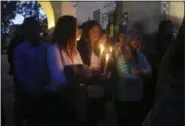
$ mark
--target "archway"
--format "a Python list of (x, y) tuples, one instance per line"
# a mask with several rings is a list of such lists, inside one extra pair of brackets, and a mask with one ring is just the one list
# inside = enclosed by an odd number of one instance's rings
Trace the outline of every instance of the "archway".
[(55, 25), (55, 19), (54, 10), (52, 6), (51, 2), (46, 2), (38, 1), (38, 2), (41, 6), (46, 14), (46, 15), (48, 22), (48, 29), (50, 29), (54, 27)]
[(169, 13), (170, 19), (177, 23), (181, 24), (185, 14), (185, 9), (184, 5), (185, 7), (185, 2), (181, 1), (174, 1), (172, 2), (171, 0), (169, 8)]

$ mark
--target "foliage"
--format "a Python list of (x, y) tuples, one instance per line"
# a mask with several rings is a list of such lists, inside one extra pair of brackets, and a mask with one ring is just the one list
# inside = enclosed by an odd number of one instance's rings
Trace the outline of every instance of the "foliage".
[(2, 33), (7, 33), (8, 31), (9, 26), (13, 24), (12, 19), (14, 19), (17, 13), (18, 14), (19, 14), (23, 16), (24, 17), (28, 17), (32, 16), (36, 17), (36, 19), (40, 22), (43, 27), (47, 27), (47, 22), (46, 15), (42, 13), (40, 13), (40, 11), (41, 7), (39, 3), (35, 1), (2, 1), (1, 4), (2, 13), (1, 16), (2, 16), (1, 21), (1, 25)]
[(1, 29), (2, 33), (8, 32), (7, 31), (7, 27), (12, 24), (12, 19), (14, 19), (16, 15), (16, 6), (18, 2), (16, 1), (10, 1), (12, 2), (8, 1), (2, 1), (1, 4)]
[(17, 13), (18, 13), (24, 16), (25, 17), (35, 16), (38, 20), (42, 21), (47, 17), (44, 15), (39, 13), (39, 12), (41, 8), (40, 4), (38, 2), (34, 1), (30, 1), (26, 2), (19, 2), (17, 5), (17, 11), (16, 9)]

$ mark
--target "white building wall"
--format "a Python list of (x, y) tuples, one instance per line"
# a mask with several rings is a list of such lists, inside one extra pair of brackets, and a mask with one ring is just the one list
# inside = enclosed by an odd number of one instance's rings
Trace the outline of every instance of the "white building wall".
[(161, 20), (161, 15), (160, 2), (156, 2), (152, 1), (148, 2), (147, 1), (143, 2), (123, 2), (123, 8), (122, 12), (128, 12), (128, 27), (131, 28), (135, 27), (135, 25), (139, 24), (141, 28), (139, 29), (142, 29), (142, 32), (147, 33), (151, 33), (156, 31), (160, 20)]
[(184, 14), (185, 16), (184, 7), (185, 5), (184, 4), (185, 2), (184, 1), (172, 2), (171, 0), (169, 8), (169, 19), (170, 19), (178, 26), (176, 27), (180, 27), (181, 24), (183, 20)]
[(67, 2), (62, 2), (62, 4), (61, 11), (62, 15), (71, 15), (75, 17), (76, 17), (76, 10), (73, 5), (73, 2), (69, 2), (65, 1)]
[(104, 12), (109, 10), (108, 9), (106, 10), (105, 11), (104, 7), (109, 4), (113, 3), (115, 2), (96, 2), (92, 1), (94, 2), (77, 2), (76, 9), (76, 13), (77, 19), (78, 19), (80, 23), (82, 23), (86, 21), (90, 18), (90, 19), (94, 19), (93, 15), (94, 11), (100, 9), (101, 14), (102, 13), (106, 13)]
[(76, 16), (79, 24), (81, 24), (86, 21), (90, 18), (91, 19), (93, 19), (93, 12), (92, 14), (91, 10), (88, 10), (78, 7), (76, 9)]

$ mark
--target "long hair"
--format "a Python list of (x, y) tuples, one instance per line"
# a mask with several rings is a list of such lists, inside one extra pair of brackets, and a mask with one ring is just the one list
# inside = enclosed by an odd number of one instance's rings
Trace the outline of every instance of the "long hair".
[(67, 16), (63, 16), (59, 18), (56, 24), (53, 34), (53, 42), (57, 42), (57, 43), (59, 46), (59, 48), (64, 50), (68, 55), (72, 55), (76, 53), (77, 49), (76, 51), (76, 34), (77, 22), (76, 18), (75, 18), (72, 16), (65, 15)]
[(127, 40), (127, 44), (128, 44), (131, 50), (132, 55), (133, 57), (136, 61), (137, 64), (138, 62), (138, 56), (137, 49), (133, 48), (131, 45), (131, 41), (136, 41), (137, 40), (137, 36), (135, 34), (134, 36), (130, 36), (128, 37), (127, 35), (127, 39), (125, 40)]
[(84, 23), (83, 24), (82, 28), (83, 30), (82, 39), (84, 39), (86, 41), (90, 41), (89, 38), (89, 32), (94, 26), (98, 26), (101, 30), (100, 23), (99, 25), (98, 21), (94, 20), (89, 20), (91, 21), (88, 21)]
[(81, 44), (83, 45), (84, 43), (88, 43), (89, 46), (90, 44), (91, 50), (91, 51), (94, 50), (95, 54), (98, 55), (99, 55), (98, 50), (98, 43), (97, 42), (95, 43), (91, 43), (90, 40), (89, 32), (94, 26), (98, 26), (100, 29), (101, 31), (101, 27), (99, 23), (97, 23), (99, 22), (95, 20), (91, 20), (89, 21), (88, 21), (84, 23), (83, 23), (81, 27), (83, 31), (80, 43)]

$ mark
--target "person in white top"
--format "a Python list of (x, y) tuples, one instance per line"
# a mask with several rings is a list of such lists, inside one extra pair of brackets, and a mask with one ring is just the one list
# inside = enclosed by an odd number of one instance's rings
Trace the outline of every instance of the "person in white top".
[(77, 19), (72, 16), (63, 16), (59, 18), (53, 33), (53, 39), (54, 43), (53, 44), (49, 46), (48, 51), (48, 59), (47, 57), (48, 66), (50, 77), (50, 84), (48, 85), (48, 89), (50, 92), (50, 97), (51, 103), (50, 101), (50, 106), (52, 109), (50, 115), (50, 122), (52, 126), (65, 124), (65, 126), (72, 125), (71, 123), (74, 123), (76, 114), (75, 112), (75, 108), (76, 106), (68, 101), (69, 99), (68, 95), (65, 94), (70, 92), (69, 91), (66, 87), (70, 86), (65, 75), (64, 71), (64, 67), (68, 65), (74, 65), (83, 64), (83, 63), (76, 47), (76, 28), (77, 28), (76, 24), (76, 20)]
[[(81, 39), (78, 43), (78, 49), (79, 51), (84, 64), (85, 64), (91, 67), (91, 69), (94, 69), (99, 77), (101, 76), (100, 73), (100, 67), (98, 51), (98, 41), (100, 37), (101, 32), (101, 28), (98, 22), (94, 20), (87, 21), (89, 22), (84, 23), (83, 30), (82, 38)], [(103, 117), (105, 113), (105, 101), (104, 96), (105, 96), (104, 91), (104, 87), (105, 86), (101, 85), (96, 84), (99, 82), (94, 82), (93, 80), (92, 84), (88, 85), (87, 88), (88, 99), (87, 108), (87, 116), (89, 125), (95, 126), (99, 124), (98, 123), (101, 117)]]

